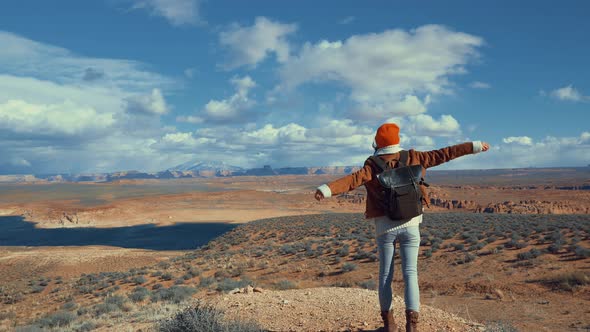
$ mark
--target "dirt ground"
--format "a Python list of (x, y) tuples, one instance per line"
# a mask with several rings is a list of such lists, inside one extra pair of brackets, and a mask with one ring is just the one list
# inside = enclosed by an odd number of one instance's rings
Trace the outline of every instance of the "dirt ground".
[[(296, 331), (306, 332), (311, 331), (377, 331), (382, 325), (381, 318), (378, 310), (378, 297), (376, 291), (350, 288), (322, 288), (315, 288), (279, 291), (268, 291), (264, 290), (260, 293), (243, 294), (239, 293), (214, 298), (212, 302), (231, 317), (243, 320), (254, 320), (264, 328), (270, 331)], [(481, 324), (467, 320), (439, 309), (423, 306), (420, 312), (420, 331), (451, 331), (458, 332), (481, 331)], [(395, 296), (393, 301), (394, 319), (399, 327), (405, 329), (405, 320), (403, 298)]]

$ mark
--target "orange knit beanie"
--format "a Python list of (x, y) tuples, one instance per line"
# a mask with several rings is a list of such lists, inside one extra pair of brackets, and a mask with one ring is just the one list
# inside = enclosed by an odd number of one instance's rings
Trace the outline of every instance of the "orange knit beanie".
[(400, 143), (399, 132), (399, 128), (396, 124), (392, 123), (385, 123), (378, 128), (375, 138), (375, 142), (378, 149), (381, 148), (392, 145), (396, 145)]

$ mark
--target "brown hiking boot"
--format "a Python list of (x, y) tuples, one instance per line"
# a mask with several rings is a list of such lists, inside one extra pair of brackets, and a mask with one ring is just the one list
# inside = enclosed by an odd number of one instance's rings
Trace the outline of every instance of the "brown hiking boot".
[(394, 320), (393, 313), (390, 309), (390, 311), (382, 311), (381, 314), (384, 324), (384, 332), (399, 332), (399, 330)]
[(419, 312), (412, 310), (406, 310), (406, 332), (418, 332), (418, 330)]

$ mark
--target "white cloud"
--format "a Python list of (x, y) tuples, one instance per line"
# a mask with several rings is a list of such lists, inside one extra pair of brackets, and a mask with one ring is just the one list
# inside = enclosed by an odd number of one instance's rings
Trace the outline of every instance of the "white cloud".
[(508, 138), (507, 141), (497, 145), (492, 144), (492, 148), (487, 152), (481, 153), (473, 156), (463, 157), (442, 168), (479, 168), (483, 169), (498, 168), (541, 167), (553, 167), (586, 166), (590, 158), (590, 132), (584, 132), (576, 137), (554, 137), (548, 136), (537, 141), (530, 138), (530, 145), (528, 137), (524, 136)]
[[(321, 41), (315, 44), (306, 43), (298, 53), (288, 58), (280, 71), (282, 82), (280, 88), (287, 91), (306, 83), (334, 82), (350, 90), (350, 99), (358, 105), (357, 110), (363, 115), (373, 113), (373, 118), (380, 118), (425, 112), (424, 106), (427, 96), (451, 92), (452, 84), (448, 81), (451, 75), (466, 73), (465, 65), (478, 56), (476, 49), (484, 43), (481, 38), (467, 34), (453, 31), (445, 27), (436, 25), (427, 25), (408, 32), (399, 29), (370, 34), (353, 36), (343, 41)], [(390, 107), (396, 104), (400, 107)]]
[(199, 11), (199, 0), (134, 0), (133, 9), (144, 9), (149, 11), (151, 15), (165, 17), (173, 26), (190, 25), (195, 24), (200, 22)]
[(200, 123), (207, 121), (212, 122), (241, 122), (245, 119), (254, 115), (249, 110), (256, 104), (255, 101), (250, 99), (249, 94), (250, 90), (256, 87), (256, 83), (248, 76), (243, 77), (234, 77), (229, 81), (235, 88), (237, 92), (227, 99), (219, 100), (210, 100), (203, 108), (200, 115), (196, 116), (186, 116), (178, 117), (177, 120), (181, 122)]
[(419, 114), (402, 118), (396, 117), (388, 119), (386, 122), (392, 122), (398, 124), (400, 128), (400, 134), (411, 136), (428, 136), (447, 137), (456, 136), (461, 133), (460, 125), (456, 119), (451, 115), (441, 115), (438, 120), (427, 114)]
[(183, 71), (183, 72), (186, 77), (190, 79), (194, 78), (197, 73), (198, 73), (198, 69), (196, 68), (188, 68)]
[(220, 33), (220, 44), (231, 49), (232, 55), (232, 59), (227, 67), (231, 69), (243, 66), (250, 66), (254, 67), (272, 53), (276, 55), (277, 61), (284, 62), (288, 59), (290, 51), (290, 46), (285, 37), (297, 30), (297, 26), (293, 24), (285, 24), (273, 21), (264, 17), (257, 17), (253, 26), (243, 27), (236, 24), (232, 25), (229, 29)]
[(4, 133), (10, 133), (14, 135), (25, 135), (29, 138), (39, 136), (43, 137), (52, 136), (81, 136), (85, 135), (92, 136), (91, 132), (103, 132), (114, 123), (112, 114), (106, 113), (99, 113), (92, 108), (78, 105), (70, 101), (66, 101), (60, 104), (31, 104), (21, 100), (11, 100), (0, 105), (0, 127)]
[(194, 116), (179, 116), (175, 118), (177, 122), (182, 122), (186, 123), (199, 124), (203, 123), (205, 121), (202, 117)]
[(533, 140), (530, 137), (526, 136), (520, 136), (516, 137), (512, 136), (512, 137), (503, 138), (502, 141), (502, 142), (506, 144), (510, 144), (514, 143), (515, 144), (526, 145), (530, 146), (533, 144)]
[(586, 100), (590, 100), (590, 97), (586, 96), (582, 94), (576, 89), (571, 85), (553, 90), (550, 94), (553, 98), (564, 101), (568, 101), (577, 102)]
[(478, 81), (474, 81), (469, 85), (471, 88), (478, 89), (490, 89), (491, 87), (492, 86), (488, 83)]
[(32, 77), (43, 80), (51, 81), (59, 84), (78, 85), (84, 83), (96, 85), (98, 80), (101, 86), (129, 91), (142, 92), (155, 86), (162, 87), (171, 87), (177, 85), (174, 81), (166, 77), (148, 70), (146, 65), (140, 62), (129, 60), (87, 57), (75, 54), (67, 49), (34, 41), (9, 32), (0, 31), (0, 72), (6, 75), (22, 77)]
[(168, 107), (160, 90), (156, 88), (152, 90), (151, 94), (147, 95), (132, 96), (125, 99), (127, 111), (134, 113), (138, 113), (160, 115), (166, 114), (168, 111)]
[(340, 20), (338, 23), (344, 25), (350, 24), (356, 20), (356, 17), (352, 16), (348, 16)]
[(31, 163), (25, 159), (21, 158), (12, 158), (9, 163), (14, 166), (21, 167), (31, 167)]
[[(10, 33), (0, 32), (0, 80), (0, 154), (5, 161), (0, 168), (0, 172), (70, 172), (126, 169), (138, 167), (145, 170), (158, 168), (170, 158), (169, 154), (149, 148), (154, 137), (159, 137), (165, 129), (157, 116), (148, 117), (138, 113), (163, 114), (168, 109), (161, 88), (175, 86), (174, 80), (145, 69), (147, 65), (134, 61), (86, 57), (62, 48), (33, 41)], [(137, 112), (128, 112), (127, 106), (134, 105)], [(20, 163), (6, 163), (11, 160), (26, 160)]]

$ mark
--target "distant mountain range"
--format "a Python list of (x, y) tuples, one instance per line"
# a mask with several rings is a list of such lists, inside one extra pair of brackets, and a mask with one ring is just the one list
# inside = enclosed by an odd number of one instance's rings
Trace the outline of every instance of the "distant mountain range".
[[(263, 176), (286, 175), (317, 175), (321, 174), (334, 175), (344, 175), (352, 173), (361, 167), (355, 166), (296, 167), (272, 168), (269, 164), (259, 168), (246, 169), (221, 162), (206, 162), (194, 161), (178, 165), (163, 171), (156, 172), (125, 171), (109, 173), (69, 174), (38, 174), (16, 175), (0, 175), (0, 183), (8, 183), (21, 182), (25, 183), (36, 182), (108, 182), (137, 179), (168, 179), (191, 178), (206, 178), (236, 176)], [(502, 169), (472, 170), (430, 170), (427, 179), (439, 184), (443, 183), (458, 185), (468, 183), (479, 183), (488, 182), (496, 184), (507, 185), (518, 179), (520, 184), (543, 184), (549, 186), (555, 186), (559, 189), (577, 189), (588, 190), (590, 183), (590, 167), (563, 167), (559, 168), (524, 168)], [(569, 187), (556, 186), (557, 183), (567, 183)]]
[(203, 178), (237, 176), (262, 176), (285, 175), (303, 175), (324, 174), (343, 175), (351, 173), (359, 169), (359, 167), (353, 166), (302, 167), (290, 167), (273, 169), (270, 165), (266, 165), (261, 168), (246, 169), (221, 162), (212, 162), (190, 161), (159, 172), (124, 171), (109, 173), (69, 174), (0, 175), (0, 182), (33, 182), (37, 181), (60, 182), (109, 182), (130, 179), (164, 179), (187, 178)]

